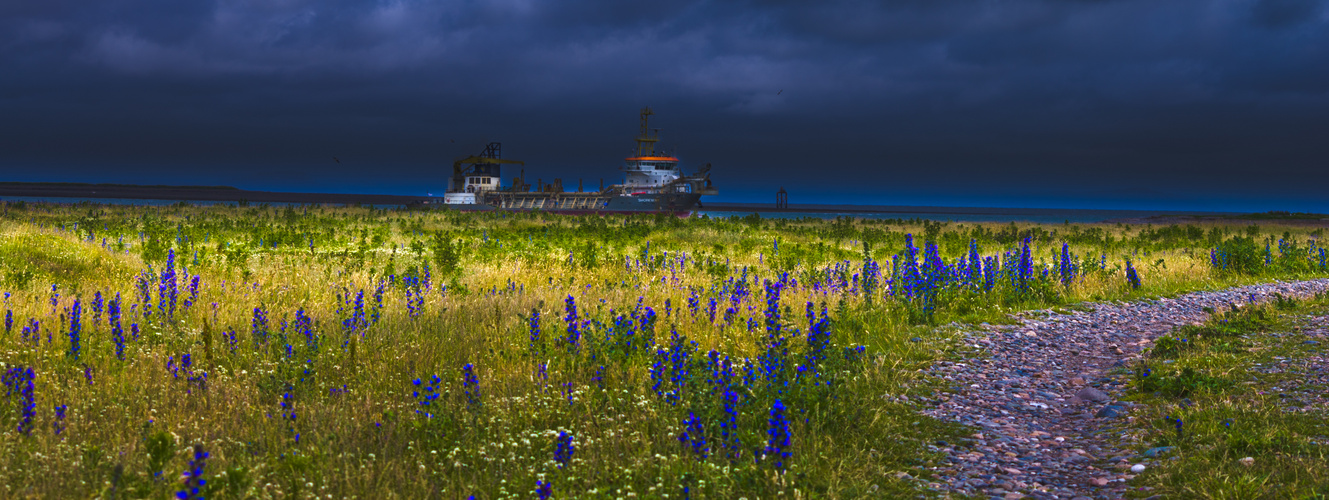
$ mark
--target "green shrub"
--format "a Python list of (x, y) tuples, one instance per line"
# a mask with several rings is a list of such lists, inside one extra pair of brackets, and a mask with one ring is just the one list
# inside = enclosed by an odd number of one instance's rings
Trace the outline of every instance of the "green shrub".
[(1238, 236), (1223, 242), (1216, 247), (1216, 251), (1221, 259), (1225, 259), (1226, 268), (1220, 262), (1220, 269), (1225, 271), (1242, 274), (1259, 274), (1264, 268), (1264, 261), (1263, 250), (1250, 236), (1244, 237)]

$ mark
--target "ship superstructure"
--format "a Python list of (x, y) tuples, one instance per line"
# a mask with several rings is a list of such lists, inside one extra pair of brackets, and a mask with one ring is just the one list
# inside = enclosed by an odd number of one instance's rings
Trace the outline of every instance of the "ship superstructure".
[(685, 215), (700, 206), (700, 196), (717, 194), (709, 179), (709, 163), (691, 175), (682, 173), (677, 156), (656, 153), (655, 146), (659, 139), (658, 130), (652, 133), (648, 121), (653, 112), (648, 106), (641, 111), (641, 132), (636, 138), (637, 146), (621, 167), (625, 176), (623, 184), (601, 186), (599, 191), (585, 193), (579, 180), (576, 192), (565, 192), (561, 178), (547, 184), (539, 178), (534, 186), (526, 182), (524, 169), (505, 186), (501, 182), (501, 166), (506, 165), (525, 165), (521, 161), (501, 159), (501, 143), (490, 143), (480, 155), (466, 157), (456, 161), (444, 201), (450, 207), (463, 210), (537, 210), (580, 213), (661, 212)]

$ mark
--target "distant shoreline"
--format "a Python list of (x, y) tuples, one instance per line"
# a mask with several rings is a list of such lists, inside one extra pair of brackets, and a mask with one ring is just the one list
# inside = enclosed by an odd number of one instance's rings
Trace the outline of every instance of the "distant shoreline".
[(777, 210), (772, 205), (743, 203), (704, 202), (705, 210), (727, 211), (770, 212), (864, 213), (887, 214), (928, 214), (1037, 216), (1044, 217), (1067, 216), (1076, 218), (1098, 216), (1123, 218), (1128, 217), (1174, 216), (1233, 216), (1242, 214), (1231, 212), (1177, 211), (1159, 210), (1080, 209), (1044, 208), (970, 207), (860, 205), (791, 204), (789, 208)]
[[(921, 215), (934, 216), (982, 216), (986, 218), (1007, 216), (1014, 220), (1026, 217), (1048, 220), (1059, 218), (1079, 221), (1094, 220), (1137, 224), (1150, 223), (1182, 223), (1239, 219), (1257, 221), (1275, 221), (1299, 224), (1329, 225), (1329, 215), (1276, 212), (1253, 214), (1228, 212), (1145, 210), (911, 206), (875, 205), (791, 204), (788, 208), (776, 209), (773, 204), (721, 202), (704, 202), (699, 211), (710, 212), (789, 214), (899, 215), (903, 220)], [(80, 198), (95, 202), (100, 199), (165, 200), (169, 201), (379, 205), (410, 205), (441, 202), (442, 197), (391, 195), (251, 191), (229, 186), (188, 186), (105, 184), (54, 182), (0, 182), (0, 197), (49, 198)]]
[(0, 182), (0, 196), (108, 199), (128, 199), (269, 203), (406, 205), (441, 199), (419, 196), (313, 193), (294, 193), (244, 190), (228, 186), (159, 186), (112, 184)]

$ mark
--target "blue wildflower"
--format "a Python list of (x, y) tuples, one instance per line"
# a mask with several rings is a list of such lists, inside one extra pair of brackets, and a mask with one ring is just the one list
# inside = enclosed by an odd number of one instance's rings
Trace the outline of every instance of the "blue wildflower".
[(575, 448), (572, 435), (564, 431), (560, 431), (559, 435), (556, 439), (556, 446), (554, 456), (554, 460), (557, 462), (560, 469), (565, 467), (570, 464), (570, 460), (575, 452)]
[(478, 386), (479, 381), (474, 372), (474, 368), (471, 363), (467, 363), (462, 369), (464, 394), (467, 400), (468, 405), (474, 407), (479, 405), (480, 401), (480, 390)]
[(121, 323), (121, 298), (119, 292), (107, 305), (108, 321), (111, 325), (113, 341), (115, 345), (116, 358), (122, 362), (124, 359), (124, 345), (125, 341), (124, 332)]
[(1136, 270), (1133, 266), (1131, 261), (1128, 258), (1125, 265), (1126, 277), (1129, 284), (1133, 289), (1137, 289), (1141, 287), (1141, 282)]
[(287, 384), (285, 392), (282, 395), (279, 404), (282, 411), (282, 418), (285, 422), (288, 428), (288, 432), (293, 435), (296, 443), (299, 443), (299, 435), (295, 426), (297, 418), (297, 413), (295, 407), (295, 399), (291, 391), (294, 388)]
[(189, 296), (184, 302), (184, 308), (188, 309), (197, 301), (199, 293), (200, 279), (199, 275), (193, 275), (187, 288)]
[(540, 313), (538, 309), (533, 308), (528, 319), (528, 327), (530, 344), (530, 348), (535, 352), (543, 351), (543, 344), (541, 341), (541, 334)]
[(251, 322), (252, 330), (252, 339), (257, 350), (262, 344), (266, 344), (270, 332), (269, 321), (267, 316), (267, 312), (262, 306), (254, 308)]
[(736, 462), (739, 457), (741, 443), (739, 439), (737, 425), (739, 397), (738, 393), (731, 388), (726, 388), (721, 397), (723, 405), (724, 416), (720, 423), (721, 433), (721, 444), (731, 463)]
[(68, 335), (70, 342), (70, 346), (67, 355), (77, 361), (81, 353), (81, 344), (80, 340), (81, 336), (81, 307), (79, 299), (75, 299), (70, 310), (70, 322)]
[(66, 427), (64, 420), (66, 416), (67, 405), (56, 405), (54, 408), (54, 419), (52, 424), (54, 435), (59, 436)]
[(94, 315), (93, 319), (94, 323), (99, 322), (103, 307), (103, 297), (102, 292), (98, 291), (94, 293), (94, 298), (92, 302), (92, 308)]
[(602, 363), (598, 368), (595, 368), (595, 375), (591, 375), (590, 382), (594, 382), (596, 387), (601, 388), (605, 388), (605, 367)]
[(14, 366), (6, 370), (0, 380), (6, 388), (6, 398), (15, 394), (19, 394), (20, 418), (16, 430), (21, 434), (30, 435), (33, 429), (32, 421), (35, 416), (35, 401), (34, 386), (35, 374), (31, 367)]
[(207, 458), (211, 455), (205, 451), (201, 444), (196, 444), (193, 449), (193, 456), (186, 471), (182, 475), (184, 489), (177, 492), (176, 498), (182, 500), (202, 500), (204, 497), (201, 488), (207, 483), (203, 476)]
[(427, 418), (433, 417), (430, 407), (439, 396), (438, 389), (441, 385), (441, 378), (437, 375), (432, 375), (427, 385), (419, 378), (414, 379), (412, 383), (417, 389), (413, 391), (413, 396), (416, 400), (419, 407), (414, 411), (418, 414), (422, 414)]
[(765, 451), (766, 456), (775, 459), (774, 468), (781, 471), (787, 466), (786, 462), (791, 455), (788, 449), (790, 445), (791, 438), (788, 421), (786, 415), (786, 407), (778, 398), (773, 404), (768, 422), (768, 439)]
[(703, 460), (707, 457), (710, 450), (701, 421), (693, 412), (689, 412), (688, 418), (684, 419), (683, 424), (684, 429), (677, 439), (685, 446), (690, 447), (693, 453), (699, 461)]
[(574, 351), (579, 347), (581, 335), (579, 327), (580, 322), (576, 303), (574, 297), (569, 294), (565, 301), (565, 313), (564, 321), (568, 323), (565, 340), (569, 347), (569, 349)]

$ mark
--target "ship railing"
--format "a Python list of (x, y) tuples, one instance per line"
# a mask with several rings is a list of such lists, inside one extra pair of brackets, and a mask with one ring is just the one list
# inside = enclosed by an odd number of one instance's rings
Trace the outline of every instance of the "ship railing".
[(489, 203), (503, 209), (532, 210), (597, 210), (604, 207), (610, 198), (602, 193), (561, 193), (509, 192), (507, 193), (498, 193), (494, 196), (487, 199)]

